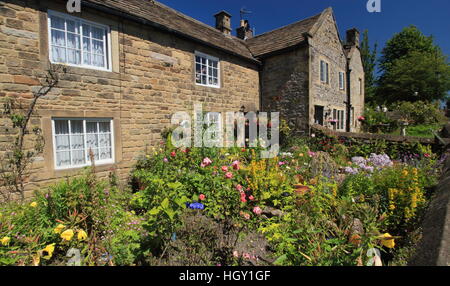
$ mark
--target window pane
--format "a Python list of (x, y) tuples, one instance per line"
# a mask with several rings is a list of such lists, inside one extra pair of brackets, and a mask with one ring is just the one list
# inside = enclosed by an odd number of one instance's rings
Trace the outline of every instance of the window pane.
[(56, 120), (54, 121), (55, 125), (55, 134), (58, 135), (62, 134), (66, 135), (69, 134), (69, 129), (68, 120)]
[(111, 148), (102, 148), (101, 147), (99, 156), (100, 160), (103, 160), (112, 159), (112, 155)]
[(59, 167), (63, 167), (70, 166), (71, 164), (71, 156), (70, 151), (65, 151), (63, 152), (56, 152), (56, 165)]
[(81, 151), (73, 151), (72, 154), (72, 164), (75, 166), (84, 165), (86, 162), (85, 155), (85, 151), (83, 150), (79, 150)]
[(102, 56), (96, 55), (92, 55), (92, 59), (93, 59), (92, 65), (99, 67), (103, 67), (105, 66), (104, 63), (104, 57)]
[(102, 55), (104, 54), (104, 50), (103, 41), (93, 40), (92, 43), (92, 53), (96, 53), (97, 54)]
[(61, 31), (51, 29), (51, 37), (52, 45), (55, 45), (64, 47), (66, 46), (65, 39), (65, 33)]
[(74, 34), (68, 33), (67, 36), (67, 43), (68, 41), (67, 47), (75, 49), (80, 49), (80, 36)]
[(99, 122), (99, 126), (100, 130), (98, 131), (101, 133), (108, 133), (112, 131), (110, 129), (111, 125), (109, 121), (107, 122)]
[(74, 33), (79, 34), (79, 23), (75, 21), (70, 20), (66, 20), (67, 26), (67, 31)]
[(105, 33), (103, 29), (95, 27), (92, 26), (91, 28), (92, 34), (92, 38), (96, 39), (103, 40), (103, 37)]
[(54, 16), (52, 16), (50, 17), (51, 21), (51, 27), (54, 28), (58, 29), (65, 30), (65, 20), (62, 18)]
[(71, 64), (80, 64), (81, 62), (81, 52), (79, 50), (75, 50), (69, 49), (67, 51), (67, 62)]
[(90, 65), (91, 65), (91, 54), (87, 53), (83, 53), (83, 64)]
[(70, 146), (69, 135), (56, 135), (55, 138), (55, 147), (57, 151), (64, 150), (70, 150)]
[(83, 36), (90, 37), (90, 26), (85, 24), (82, 25), (83, 32)]
[(91, 52), (91, 46), (90, 39), (86, 37), (83, 37), (83, 51), (90, 52)]
[(72, 120), (71, 123), (71, 148), (77, 150), (84, 149), (84, 144), (83, 125), (83, 121), (79, 120)]

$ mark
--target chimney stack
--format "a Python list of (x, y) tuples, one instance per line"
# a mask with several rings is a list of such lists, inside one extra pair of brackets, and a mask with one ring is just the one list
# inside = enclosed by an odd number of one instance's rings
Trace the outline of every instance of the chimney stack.
[(232, 32), (231, 25), (231, 19), (232, 15), (225, 11), (222, 11), (214, 15), (216, 19), (216, 29), (220, 30), (222, 32), (226, 35), (231, 35), (231, 30)]
[(360, 33), (356, 28), (352, 28), (354, 29), (351, 29), (346, 32), (347, 42), (348, 45), (357, 47), (358, 49), (360, 46)]
[(237, 37), (244, 40), (249, 39), (253, 37), (253, 30), (252, 30), (248, 21), (249, 20), (241, 20), (239, 29), (238, 27), (237, 30)]

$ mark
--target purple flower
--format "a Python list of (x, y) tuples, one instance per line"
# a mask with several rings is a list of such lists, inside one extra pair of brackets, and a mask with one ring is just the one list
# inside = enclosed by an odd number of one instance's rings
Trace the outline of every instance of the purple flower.
[(345, 171), (346, 173), (354, 175), (359, 173), (358, 169), (357, 168), (347, 167), (346, 166)]

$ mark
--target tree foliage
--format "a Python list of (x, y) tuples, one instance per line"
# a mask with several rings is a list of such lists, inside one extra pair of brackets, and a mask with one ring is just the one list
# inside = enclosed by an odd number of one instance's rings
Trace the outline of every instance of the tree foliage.
[(361, 53), (362, 59), (365, 75), (365, 93), (367, 102), (371, 102), (374, 100), (375, 92), (375, 84), (376, 80), (375, 75), (375, 71), (377, 63), (377, 44), (375, 44), (373, 49), (370, 48), (368, 30), (364, 30), (363, 37), (361, 45)]
[(443, 54), (442, 50), (434, 44), (433, 38), (423, 35), (417, 27), (413, 26), (409, 26), (389, 40), (382, 52), (382, 56), (380, 60), (380, 67), (382, 74), (378, 80), (377, 99), (378, 103), (390, 103), (398, 101), (418, 101), (416, 100), (431, 101), (445, 98), (450, 87), (450, 67), (447, 56)]

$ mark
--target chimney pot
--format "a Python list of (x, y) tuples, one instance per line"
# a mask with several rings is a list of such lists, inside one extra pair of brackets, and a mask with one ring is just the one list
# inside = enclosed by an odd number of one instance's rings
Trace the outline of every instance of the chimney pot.
[(253, 31), (250, 27), (248, 20), (241, 20), (240, 25), (240, 26), (237, 30), (236, 28), (237, 37), (244, 40), (248, 39), (253, 37)]
[(357, 28), (352, 28), (354, 29), (351, 29), (346, 32), (347, 40), (347, 44), (353, 46), (360, 48), (360, 33)]
[(231, 30), (232, 32), (231, 25), (231, 19), (232, 15), (225, 11), (222, 11), (214, 15), (215, 19), (216, 17), (216, 29), (220, 30), (222, 32), (227, 35), (231, 35)]

